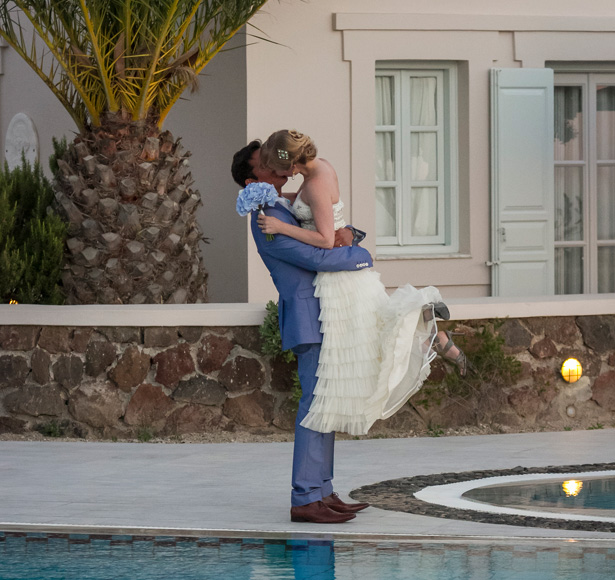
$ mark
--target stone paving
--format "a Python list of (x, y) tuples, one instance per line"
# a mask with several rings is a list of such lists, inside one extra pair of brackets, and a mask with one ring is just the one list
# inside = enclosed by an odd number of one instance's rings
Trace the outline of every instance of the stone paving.
[[(614, 534), (606, 532), (533, 528), (455, 520), (369, 508), (348, 524), (326, 525), (291, 523), (289, 519), (289, 496), (292, 443), (166, 444), (59, 442), (0, 442), (0, 530), (123, 530), (132, 533), (212, 533), (304, 535), (339, 535), (347, 537), (478, 537), (611, 539)], [(474, 470), (491, 470), (609, 462), (612, 458), (615, 430), (604, 430), (455, 437), (339, 441), (336, 447), (336, 489), (344, 499), (354, 488), (396, 478)]]

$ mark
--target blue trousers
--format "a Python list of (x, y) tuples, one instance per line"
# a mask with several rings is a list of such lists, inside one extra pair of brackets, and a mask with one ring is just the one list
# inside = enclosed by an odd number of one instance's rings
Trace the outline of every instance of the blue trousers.
[(304, 505), (320, 500), (333, 492), (333, 468), (335, 432), (327, 433), (316, 432), (299, 425), (309, 410), (317, 380), (316, 376), (321, 344), (300, 344), (293, 349), (298, 361), (298, 370), (302, 391), (302, 395), (296, 417), (292, 477), (291, 506), (298, 506)]

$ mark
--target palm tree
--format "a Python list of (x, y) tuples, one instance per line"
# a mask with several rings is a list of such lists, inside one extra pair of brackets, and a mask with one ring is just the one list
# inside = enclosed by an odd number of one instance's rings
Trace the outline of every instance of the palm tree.
[(56, 200), (70, 223), (63, 282), (68, 303), (174, 303), (207, 301), (206, 274), (198, 244), (203, 237), (194, 217), (201, 199), (186, 168), (189, 154), (169, 132), (162, 130), (163, 121), (186, 88), (195, 88), (198, 75), (227, 42), (268, 0), (0, 0), (0, 35), (30, 65), (67, 110), (79, 130), (72, 144), (55, 143)]

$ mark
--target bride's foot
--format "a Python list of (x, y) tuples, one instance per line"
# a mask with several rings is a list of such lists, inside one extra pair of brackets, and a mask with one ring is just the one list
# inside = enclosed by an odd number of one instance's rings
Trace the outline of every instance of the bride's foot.
[(448, 308), (444, 302), (438, 302), (436, 303), (431, 303), (425, 306), (423, 310), (423, 318), (425, 322), (432, 320), (434, 316), (442, 320), (450, 320), (450, 313)]
[(452, 333), (449, 331), (439, 331), (434, 341), (434, 349), (440, 356), (456, 365), (461, 376), (465, 377), (469, 370), (473, 370), (464, 352), (456, 346), (451, 337)]

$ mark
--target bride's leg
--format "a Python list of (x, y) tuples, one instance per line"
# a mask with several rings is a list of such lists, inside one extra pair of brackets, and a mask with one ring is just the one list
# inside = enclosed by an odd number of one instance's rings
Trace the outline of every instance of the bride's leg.
[(434, 341), (436, 340), (437, 326), (435, 319), (435, 303), (430, 303), (423, 306), (422, 313), (422, 318), (425, 328), (429, 333), (429, 337), (422, 343), (421, 348), (422, 353), (429, 353), (434, 351)]
[[(450, 337), (449, 336), (446, 331), (439, 331), (436, 336), (434, 343), (434, 347), (438, 350), (442, 350), (447, 344)], [(461, 351), (451, 340), (451, 344), (446, 352), (446, 356), (443, 358), (448, 358), (452, 360), (456, 359), (459, 355)]]
[(460, 348), (456, 346), (451, 337), (451, 331), (439, 331), (434, 341), (434, 350), (441, 356), (456, 365), (462, 378), (467, 375), (468, 370), (472, 370), (469, 362), (465, 354)]

